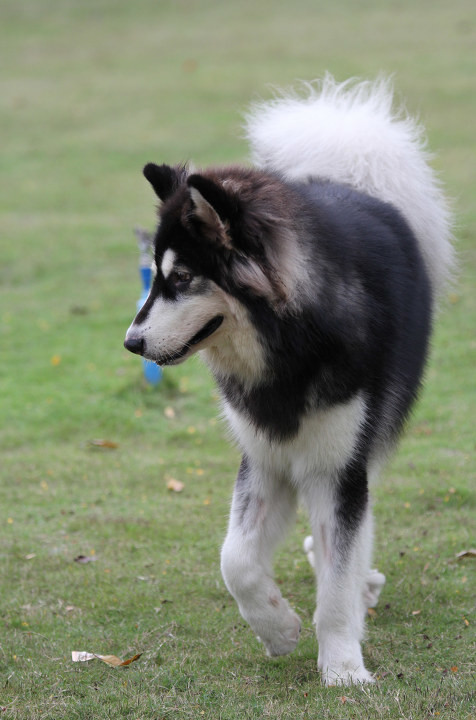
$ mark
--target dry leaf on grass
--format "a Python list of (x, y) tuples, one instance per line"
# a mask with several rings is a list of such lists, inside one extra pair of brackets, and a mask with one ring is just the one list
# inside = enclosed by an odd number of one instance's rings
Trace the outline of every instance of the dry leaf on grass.
[(459, 552), (456, 556), (457, 560), (460, 560), (464, 558), (476, 558), (476, 549), (469, 549), (471, 550), (467, 550)]
[(98, 659), (107, 664), (113, 667), (118, 667), (127, 666), (139, 659), (141, 657), (142, 653), (137, 654), (130, 658), (123, 661), (115, 655), (103, 655), (81, 651), (72, 651), (72, 662), (87, 662), (96, 659)]
[(101, 448), (112, 449), (116, 449), (119, 445), (115, 442), (110, 440), (104, 439), (92, 439), (89, 444), (94, 447)]
[(114, 667), (118, 667), (127, 666), (136, 661), (140, 657), (142, 653), (139, 653), (128, 659), (123, 661), (119, 658), (117, 656), (111, 655), (98, 656), (102, 661)]
[(85, 564), (96, 561), (96, 557), (92, 556), (78, 555), (78, 556), (74, 558), (74, 561), (80, 564)]
[(167, 478), (167, 489), (177, 493), (182, 492), (185, 486), (184, 483), (171, 477)]

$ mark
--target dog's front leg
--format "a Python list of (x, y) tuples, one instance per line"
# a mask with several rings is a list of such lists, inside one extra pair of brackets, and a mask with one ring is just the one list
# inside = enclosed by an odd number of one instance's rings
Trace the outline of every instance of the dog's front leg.
[(328, 685), (360, 683), (373, 681), (371, 674), (365, 669), (361, 648), (366, 610), (365, 602), (371, 558), (372, 538), (372, 518), (367, 495), (366, 468), (353, 466), (341, 472), (335, 481), (318, 483), (315, 488), (309, 489), (307, 499), (309, 506), (313, 531), (317, 582), (317, 605), (315, 620), (319, 649), (318, 664), (324, 683)]
[(242, 615), (265, 646), (268, 654), (274, 656), (286, 654), (292, 651), (298, 642), (300, 630), (300, 619), (290, 608), (273, 579), (272, 564), (274, 552), (295, 514), (296, 499), (294, 491), (283, 478), (277, 477), (272, 471), (255, 468), (251, 461), (244, 457), (239, 472), (234, 491), (228, 532), (223, 546), (221, 558), (221, 569), (226, 586), (237, 602)]

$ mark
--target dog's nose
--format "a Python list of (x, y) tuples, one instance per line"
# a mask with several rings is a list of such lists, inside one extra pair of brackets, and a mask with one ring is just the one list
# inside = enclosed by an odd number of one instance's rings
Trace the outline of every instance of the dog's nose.
[(143, 355), (144, 349), (144, 340), (142, 337), (131, 334), (127, 334), (124, 343), (124, 347), (131, 352), (136, 354)]

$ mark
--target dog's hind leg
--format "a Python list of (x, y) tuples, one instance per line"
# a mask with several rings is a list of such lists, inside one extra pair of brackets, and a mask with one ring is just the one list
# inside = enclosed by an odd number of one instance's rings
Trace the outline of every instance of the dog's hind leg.
[(221, 569), (226, 586), (237, 602), (242, 615), (265, 646), (268, 654), (272, 656), (287, 654), (295, 648), (300, 635), (300, 619), (290, 608), (273, 579), (272, 564), (275, 549), (295, 515), (296, 499), (294, 489), (282, 478), (275, 477), (271, 472), (262, 472), (253, 467), (245, 457), (241, 465), (234, 492), (228, 531), (221, 554)]
[[(368, 500), (365, 468), (353, 466), (341, 472), (337, 482), (317, 481), (315, 486), (307, 489), (306, 500), (309, 508), (314, 540), (313, 544), (314, 562), (317, 579), (317, 605), (315, 621), (319, 646), (318, 666), (321, 671), (324, 683), (328, 685), (372, 682), (372, 675), (365, 669), (361, 647), (364, 630), (364, 621), (367, 607), (365, 597), (370, 570), (372, 539), (372, 518)], [(309, 541), (306, 549), (311, 550)]]

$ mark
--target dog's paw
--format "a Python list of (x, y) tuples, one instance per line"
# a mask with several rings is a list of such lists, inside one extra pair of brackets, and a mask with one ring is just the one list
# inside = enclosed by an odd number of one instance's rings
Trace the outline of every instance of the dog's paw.
[(261, 633), (257, 639), (264, 644), (268, 656), (273, 657), (289, 654), (294, 650), (299, 640), (301, 629), (301, 623), (299, 618), (294, 612), (289, 611), (285, 621), (278, 626), (272, 628), (272, 632)]
[(329, 635), (319, 641), (318, 669), (320, 670), (323, 684), (327, 686), (360, 684), (375, 682), (372, 674), (365, 669), (360, 643), (355, 639), (339, 637), (338, 635)]
[(386, 580), (385, 576), (374, 568), (368, 572), (363, 593), (363, 599), (366, 607), (374, 607), (377, 605), (380, 593)]
[(346, 663), (333, 667), (327, 667), (321, 671), (321, 676), (323, 684), (328, 687), (337, 686), (347, 686), (371, 683), (375, 682), (373, 676), (367, 671), (363, 665), (356, 667), (348, 667)]

